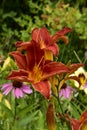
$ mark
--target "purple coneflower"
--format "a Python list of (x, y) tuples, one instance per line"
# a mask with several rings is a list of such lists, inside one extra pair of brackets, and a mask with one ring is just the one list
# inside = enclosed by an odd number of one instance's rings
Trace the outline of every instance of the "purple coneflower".
[(27, 94), (31, 94), (32, 93), (32, 89), (29, 87), (30, 86), (22, 83), (23, 82), (17, 81), (14, 80), (13, 82), (3, 84), (2, 89), (4, 95), (8, 95), (12, 90), (14, 95), (17, 99), (18, 98), (23, 97), (25, 93)]
[(71, 87), (69, 86), (65, 83), (64, 83), (61, 88), (59, 93), (59, 97), (63, 97), (62, 96), (66, 99), (66, 98), (70, 98), (72, 94), (75, 90)]

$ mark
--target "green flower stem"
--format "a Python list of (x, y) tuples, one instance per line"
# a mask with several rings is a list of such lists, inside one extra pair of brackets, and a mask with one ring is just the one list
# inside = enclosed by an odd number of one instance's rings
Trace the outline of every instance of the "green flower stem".
[[(58, 85), (56, 85), (57, 93), (57, 94), (56, 96), (53, 92), (53, 96), (57, 99), (58, 103), (59, 106), (62, 114), (61, 113), (62, 117), (66, 123), (66, 124), (68, 128), (68, 130), (71, 130), (71, 127), (68, 121), (66, 120), (63, 110), (60, 100), (59, 93), (60, 80), (57, 76), (58, 81)], [(62, 129), (63, 130), (63, 126)], [(62, 123), (62, 122), (61, 121), (61, 123)]]

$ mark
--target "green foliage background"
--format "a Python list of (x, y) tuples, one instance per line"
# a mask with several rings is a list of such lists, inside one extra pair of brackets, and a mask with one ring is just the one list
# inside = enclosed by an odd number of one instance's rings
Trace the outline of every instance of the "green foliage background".
[(86, 27), (87, 19), (87, 4), (86, 0), (73, 1), (71, 0), (43, 0), (14, 0), (16, 1), (11, 0), (7, 1), (8, 0), (1, 0), (0, 3), (0, 51), (0, 55), (4, 55), (7, 56), (7, 53), (15, 49), (15, 42), (19, 40), (26, 41), (27, 41), (30, 39), (31, 35), (31, 31), (36, 27), (40, 27), (44, 26), (48, 28), (51, 34), (52, 34), (66, 26), (70, 27), (72, 30), (73, 31), (69, 34), (69, 43), (67, 46), (61, 45), (61, 41), (57, 44), (59, 44), (61, 49), (60, 50), (59, 60), (62, 60), (62, 62), (66, 62), (70, 59), (73, 62), (78, 62), (76, 56), (73, 51), (75, 51), (80, 58), (82, 62), (85, 60), (85, 54), (87, 51), (87, 25)]

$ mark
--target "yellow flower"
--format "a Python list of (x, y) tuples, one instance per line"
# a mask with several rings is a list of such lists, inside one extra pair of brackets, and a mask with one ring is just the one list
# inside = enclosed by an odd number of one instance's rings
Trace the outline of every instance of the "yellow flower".
[(3, 99), (3, 95), (4, 94), (0, 93), (0, 103), (3, 102), (4, 102), (4, 104), (7, 108), (11, 109), (11, 106), (8, 100), (7, 99)]
[[(75, 70), (74, 75), (78, 77), (80, 81), (81, 84), (80, 89), (80, 90), (84, 90), (86, 94), (87, 92), (87, 73), (83, 67), (80, 67), (76, 72)], [(79, 85), (77, 81), (74, 81), (75, 86), (78, 88), (79, 88)]]
[(12, 68), (12, 64), (13, 65), (16, 63), (13, 61), (14, 60), (9, 57), (7, 57), (3, 64), (2, 68), (0, 69), (3, 71), (7, 69), (8, 68)]

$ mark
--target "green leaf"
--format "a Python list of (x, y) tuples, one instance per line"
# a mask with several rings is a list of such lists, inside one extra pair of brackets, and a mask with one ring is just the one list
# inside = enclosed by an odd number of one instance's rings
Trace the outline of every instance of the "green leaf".
[(3, 18), (4, 19), (8, 17), (15, 17), (16, 16), (16, 12), (11, 11), (10, 13), (7, 13), (2, 16)]
[(70, 103), (70, 109), (72, 116), (78, 119), (80, 118), (79, 106), (74, 103)]
[(17, 113), (19, 113), (19, 117), (20, 115), (21, 117), (25, 115), (38, 107), (38, 105), (34, 104), (30, 105), (29, 107), (29, 105), (24, 107), (25, 108), (23, 108)]
[(6, 115), (9, 117), (13, 117), (13, 114), (11, 110), (2, 103), (0, 103), (0, 104), (2, 107), (3, 111), (5, 111)]
[(41, 111), (39, 111), (38, 114), (38, 121), (37, 119), (35, 126), (37, 124), (36, 130), (44, 130), (44, 117)]
[(36, 112), (33, 112), (29, 114), (20, 120), (18, 124), (20, 126), (24, 126), (28, 124), (29, 123), (30, 123), (38, 118), (37, 116), (38, 112), (39, 111), (34, 111)]

